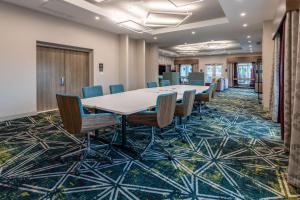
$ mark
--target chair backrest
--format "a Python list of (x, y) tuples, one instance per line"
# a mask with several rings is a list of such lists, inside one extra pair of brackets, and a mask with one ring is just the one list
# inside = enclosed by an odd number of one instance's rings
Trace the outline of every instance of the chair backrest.
[(161, 80), (160, 85), (162, 87), (166, 86), (170, 86), (171, 85), (170, 80)]
[(99, 96), (103, 96), (103, 90), (101, 85), (97, 85), (97, 86), (86, 87), (82, 88), (83, 97), (86, 98), (96, 97)]
[(157, 101), (157, 118), (158, 126), (161, 128), (163, 128), (171, 124), (174, 117), (175, 107), (176, 107), (177, 93), (170, 93), (168, 94), (163, 94), (158, 96)]
[(147, 82), (147, 87), (150, 88), (154, 88), (158, 87), (157, 83), (155, 82)]
[(217, 88), (217, 84), (216, 83), (212, 83), (210, 86), (211, 93), (210, 98), (214, 98), (215, 97), (215, 93)]
[(202, 80), (190, 80), (190, 85), (200, 86), (204, 86), (204, 81)]
[(184, 115), (185, 117), (190, 116), (192, 112), (195, 99), (196, 91), (197, 90), (187, 90), (189, 91), (185, 91), (183, 96), (183, 100), (184, 110), (183, 109)]
[(124, 88), (125, 87), (121, 84), (115, 84), (117, 85), (112, 85), (108, 86), (110, 87), (110, 93), (113, 94), (121, 93), (125, 91)]
[(83, 108), (81, 102), (80, 97), (76, 96), (63, 95), (57, 94), (56, 96), (59, 110), (63, 123), (65, 131), (66, 130), (70, 133), (76, 135), (80, 134), (82, 126), (82, 122)]

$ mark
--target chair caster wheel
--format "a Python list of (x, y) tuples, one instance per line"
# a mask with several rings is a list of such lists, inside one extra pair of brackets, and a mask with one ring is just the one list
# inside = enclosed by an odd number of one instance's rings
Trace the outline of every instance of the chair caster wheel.
[(62, 163), (60, 164), (65, 164), (66, 162), (67, 161), (63, 158), (61, 158), (58, 160)]
[(191, 135), (194, 137), (196, 137), (196, 134), (194, 133)]
[(200, 116), (200, 120), (203, 120), (202, 116), (201, 118)]
[(170, 162), (171, 160), (172, 162), (173, 158), (171, 155), (167, 155), (169, 156), (167, 157)]
[(80, 174), (79, 170), (76, 170), (74, 174), (77, 176), (80, 176)]
[(172, 148), (173, 146), (174, 148), (174, 145), (170, 143), (169, 143), (168, 147)]

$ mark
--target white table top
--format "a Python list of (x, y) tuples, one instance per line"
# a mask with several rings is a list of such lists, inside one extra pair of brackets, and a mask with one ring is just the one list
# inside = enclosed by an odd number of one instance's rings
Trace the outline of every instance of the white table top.
[(83, 99), (82, 100), (83, 105), (89, 108), (95, 108), (106, 111), (122, 115), (128, 115), (147, 110), (156, 106), (157, 97), (161, 94), (169, 93), (173, 92), (177, 92), (177, 100), (182, 100), (184, 91), (189, 90), (196, 90), (196, 94), (202, 93), (210, 88), (207, 86), (202, 86), (180, 85), (174, 85), (172, 86), (161, 87), (153, 88), (147, 88), (125, 92), (116, 94), (106, 95), (98, 97)]

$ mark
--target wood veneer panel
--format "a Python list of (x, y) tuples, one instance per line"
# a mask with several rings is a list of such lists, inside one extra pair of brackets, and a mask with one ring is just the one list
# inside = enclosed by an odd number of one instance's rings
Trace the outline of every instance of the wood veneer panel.
[(56, 93), (65, 93), (65, 87), (61, 85), (60, 79), (64, 76), (64, 50), (51, 48), (41, 47), (38, 46), (37, 49), (37, 110), (42, 111), (55, 109), (57, 108), (56, 97)]
[(66, 93), (74, 95), (77, 95), (82, 96), (82, 88), (88, 86), (89, 84), (89, 54), (86, 52), (72, 51), (66, 50), (65, 53), (65, 71), (66, 89)]

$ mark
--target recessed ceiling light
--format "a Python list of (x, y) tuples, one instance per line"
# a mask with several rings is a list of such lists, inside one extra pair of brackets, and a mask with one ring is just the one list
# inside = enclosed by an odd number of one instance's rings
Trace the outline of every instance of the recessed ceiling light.
[(249, 25), (247, 24), (243, 24), (243, 27), (247, 27)]
[(43, 2), (48, 2), (48, 0), (43, 0)]
[(99, 16), (95, 16), (95, 20), (100, 20), (100, 17)]
[(252, 45), (249, 45), (249, 47), (252, 47)]
[(181, 24), (188, 18), (192, 15), (192, 13), (186, 12), (168, 12), (154, 11), (150, 11), (148, 14), (144, 24), (149, 27), (161, 27), (174, 26), (178, 26)]
[(253, 42), (249, 40), (248, 43), (252, 43)]
[(205, 0), (167, 0), (171, 3), (176, 7), (182, 7), (197, 3), (203, 2)]
[(131, 20), (126, 20), (128, 21), (125, 21), (117, 23), (120, 26), (124, 28), (132, 31), (138, 33), (142, 33), (151, 31), (151, 29), (143, 25)]
[(192, 34), (195, 35), (197, 33), (194, 31), (192, 31)]
[(156, 36), (152, 39), (157, 40), (158, 38)]
[(95, 2), (100, 3), (104, 1), (105, 0), (94, 0)]
[(247, 13), (243, 12), (239, 15), (242, 17), (246, 16), (246, 14)]
[(246, 37), (249, 39), (252, 37), (249, 35)]

